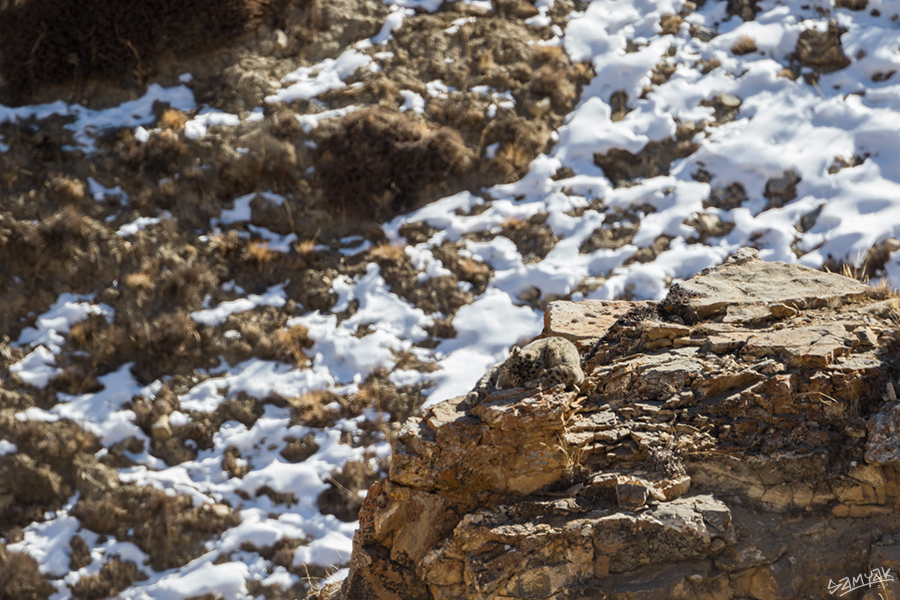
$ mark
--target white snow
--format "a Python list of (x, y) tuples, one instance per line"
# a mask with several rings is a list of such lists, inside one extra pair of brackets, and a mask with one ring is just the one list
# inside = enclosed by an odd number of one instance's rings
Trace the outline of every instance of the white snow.
[(91, 304), (92, 296), (77, 296), (70, 293), (63, 293), (58, 298), (56, 302), (44, 313), (38, 316), (33, 327), (28, 327), (22, 330), (15, 346), (34, 346), (40, 344), (46, 345), (54, 353), (58, 352), (60, 346), (65, 343), (65, 336), (74, 324), (87, 318), (90, 314), (100, 315), (110, 324), (114, 315), (113, 309), (106, 304)]
[(266, 306), (279, 307), (284, 306), (286, 299), (283, 283), (270, 288), (263, 294), (251, 294), (246, 297), (231, 301), (223, 302), (214, 308), (207, 309), (191, 313), (191, 318), (202, 325), (215, 326), (222, 324), (230, 315), (248, 311), (258, 306)]
[(376, 45), (386, 45), (390, 40), (394, 31), (399, 30), (402, 26), (403, 21), (406, 16), (412, 16), (414, 11), (407, 9), (401, 9), (398, 7), (393, 7), (395, 9), (386, 19), (379, 33), (371, 38), (371, 42)]
[(108, 188), (99, 183), (92, 177), (88, 177), (89, 190), (91, 195), (95, 201), (104, 201), (107, 196), (118, 196), (120, 200), (120, 204), (123, 206), (127, 205), (128, 201), (128, 196), (120, 186), (117, 186), (113, 188)]
[(327, 91), (339, 89), (345, 87), (344, 80), (351, 76), (360, 68), (369, 66), (372, 61), (370, 57), (352, 48), (347, 50), (335, 59), (327, 58), (313, 67), (302, 67), (285, 76), (281, 81), (289, 86), (266, 98), (266, 102), (291, 102), (295, 100), (309, 100)]
[(203, 109), (195, 116), (185, 123), (185, 136), (189, 139), (198, 139), (204, 137), (207, 133), (209, 127), (216, 125), (235, 126), (240, 123), (240, 117), (237, 115), (211, 109)]
[(425, 105), (425, 99), (417, 93), (410, 90), (401, 90), (400, 93), (405, 102), (400, 106), (400, 111), (403, 112), (411, 110), (415, 113), (420, 114), (424, 113)]
[(130, 223), (122, 226), (117, 230), (117, 235), (121, 237), (127, 237), (135, 234), (139, 231), (143, 230), (150, 226), (158, 224), (163, 219), (171, 219), (172, 215), (167, 211), (162, 211), (159, 217), (139, 217)]
[(214, 224), (228, 225), (240, 222), (247, 222), (251, 220), (251, 203), (256, 197), (260, 197), (273, 204), (281, 206), (285, 200), (284, 196), (270, 192), (254, 192), (236, 198), (232, 209), (223, 210), (218, 219), (214, 219)]
[(179, 110), (192, 110), (196, 104), (192, 91), (184, 85), (165, 89), (157, 84), (151, 84), (143, 96), (135, 100), (125, 102), (117, 106), (99, 110), (90, 109), (78, 104), (71, 104), (60, 100), (49, 104), (17, 107), (13, 108), (0, 105), (0, 122), (14, 122), (31, 118), (42, 119), (55, 115), (72, 117), (73, 121), (63, 126), (68, 130), (72, 131), (80, 149), (91, 153), (94, 149), (93, 135), (106, 128), (133, 128), (151, 123), (155, 118), (152, 105), (157, 102), (164, 102)]
[(51, 379), (52, 379), (62, 372), (62, 370), (54, 367), (56, 362), (54, 353), (41, 345), (20, 361), (10, 366), (10, 372), (16, 374), (25, 383), (40, 388), (46, 387)]

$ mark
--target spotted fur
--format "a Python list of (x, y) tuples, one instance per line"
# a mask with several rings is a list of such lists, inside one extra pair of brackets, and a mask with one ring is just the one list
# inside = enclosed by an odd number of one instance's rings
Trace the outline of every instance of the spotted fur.
[(584, 379), (578, 352), (573, 343), (561, 337), (551, 337), (537, 340), (521, 348), (514, 348), (506, 360), (491, 367), (466, 397), (466, 401), (469, 406), (477, 404), (493, 391), (516, 387), (523, 387), (529, 389), (549, 389), (562, 384), (567, 389), (578, 389)]

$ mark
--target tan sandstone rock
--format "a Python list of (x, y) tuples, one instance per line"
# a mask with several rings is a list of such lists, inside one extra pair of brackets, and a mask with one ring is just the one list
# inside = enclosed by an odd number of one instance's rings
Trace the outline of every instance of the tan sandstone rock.
[[(870, 568), (900, 569), (900, 406), (885, 393), (900, 373), (900, 359), (891, 347), (898, 304), (855, 280), (794, 265), (766, 263), (747, 251), (683, 284), (660, 303), (587, 302), (550, 304), (543, 335), (560, 335), (579, 343), (586, 378), (579, 392), (502, 390), (468, 411), (461, 398), (440, 403), (407, 421), (396, 438), (389, 478), (372, 486), (362, 509), (349, 574), (339, 590), (322, 591), (321, 600), (531, 599), (682, 600), (787, 600), (828, 597), (829, 583)], [(881, 591), (883, 597), (896, 598), (896, 590)]]

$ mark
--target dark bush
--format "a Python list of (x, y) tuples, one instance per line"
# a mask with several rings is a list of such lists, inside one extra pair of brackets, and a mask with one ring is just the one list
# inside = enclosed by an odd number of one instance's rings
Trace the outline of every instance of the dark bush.
[(144, 72), (163, 54), (171, 52), (176, 56), (205, 49), (244, 31), (247, 25), (261, 10), (261, 0), (26, 0), (8, 4), (0, 13), (0, 73), (4, 78), (8, 95), (13, 102), (22, 102), (44, 85), (83, 81), (92, 78), (121, 78)]
[(322, 138), (314, 156), (316, 172), (321, 182), (328, 209), (356, 218), (386, 218), (466, 187), (460, 177), (472, 171), (475, 161), (474, 153), (467, 147), (458, 133), (447, 127), (433, 129), (405, 115), (375, 108), (357, 111), (344, 118), (339, 127)]

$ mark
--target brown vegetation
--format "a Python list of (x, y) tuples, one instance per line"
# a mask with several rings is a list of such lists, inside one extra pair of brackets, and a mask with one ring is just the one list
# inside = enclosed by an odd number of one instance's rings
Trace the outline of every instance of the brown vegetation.
[(368, 462), (350, 461), (342, 468), (334, 472), (327, 480), (330, 487), (320, 494), (318, 500), (319, 510), (324, 514), (332, 514), (342, 521), (351, 522), (358, 519), (359, 510), (362, 505), (363, 500), (360, 496), (360, 491), (367, 490), (370, 485), (378, 480), (378, 473)]
[(14, 102), (24, 101), (42, 86), (72, 82), (80, 83), (92, 78), (141, 80), (151, 72), (154, 62), (170, 52), (179, 55), (205, 49), (242, 33), (249, 24), (258, 19), (265, 3), (259, 0), (193, 0), (188, 3), (168, 0), (143, 0), (137, 3), (126, 0), (75, 0), (68, 2), (49, 0), (28, 0), (10, 4), (0, 15), (0, 72), (5, 80), (7, 93)]
[(46, 600), (53, 591), (53, 587), (40, 575), (37, 562), (30, 556), (24, 553), (9, 551), (4, 544), (0, 541), (0, 600)]
[(444, 128), (433, 129), (402, 114), (374, 108), (354, 112), (343, 119), (338, 129), (320, 139), (314, 158), (317, 176), (321, 183), (324, 196), (337, 213), (354, 218), (384, 219), (461, 188), (460, 179), (472, 170), (475, 157), (455, 130)]
[(758, 50), (755, 40), (747, 36), (743, 36), (737, 40), (731, 49), (733, 54), (740, 56), (752, 53)]
[(113, 597), (119, 592), (130, 586), (137, 581), (148, 579), (146, 575), (142, 573), (135, 563), (130, 561), (121, 561), (115, 557), (104, 564), (98, 573), (82, 578), (72, 586), (73, 597), (79, 600), (100, 600)]
[(121, 540), (131, 540), (150, 556), (150, 566), (158, 571), (182, 566), (203, 552), (203, 544), (209, 537), (237, 524), (240, 520), (231, 509), (223, 505), (203, 505), (195, 508), (189, 496), (169, 496), (165, 492), (143, 487), (124, 486), (89, 498), (82, 498), (72, 512), (81, 520), (83, 526), (95, 532), (107, 535), (114, 535)]

